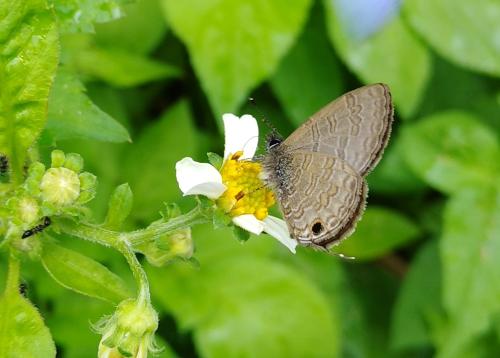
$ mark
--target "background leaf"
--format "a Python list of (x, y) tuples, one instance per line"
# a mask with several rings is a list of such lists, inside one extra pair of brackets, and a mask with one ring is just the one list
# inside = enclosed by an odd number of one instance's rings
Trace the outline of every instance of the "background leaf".
[(123, 14), (120, 5), (127, 1), (125, 0), (48, 0), (49, 4), (53, 7), (58, 18), (60, 27), (63, 32), (94, 32), (94, 23), (105, 22), (121, 17)]
[(391, 331), (391, 345), (394, 349), (405, 352), (419, 348), (424, 348), (432, 346), (432, 317), (438, 315), (442, 309), (441, 303), (440, 305), (442, 281), (440, 264), (438, 246), (436, 241), (431, 241), (421, 248), (412, 262), (410, 269), (402, 286), (395, 304), (392, 318)]
[(181, 72), (176, 68), (168, 64), (156, 60), (150, 59), (140, 54), (130, 52), (115, 46), (102, 47), (97, 45), (92, 38), (87, 35), (78, 34), (78, 35), (68, 35), (63, 38), (63, 45), (64, 63), (72, 69), (79, 72), (91, 79), (97, 79), (105, 81), (115, 86), (122, 87), (128, 87), (140, 85), (152, 81), (157, 81), (161, 79), (177, 78)]
[(59, 71), (52, 89), (49, 101), (49, 117), (47, 125), (47, 130), (55, 140), (80, 138), (81, 139), (91, 139), (112, 142), (116, 142), (131, 141), (130, 137), (126, 129), (118, 122), (94, 104), (86, 95), (84, 86), (73, 74), (63, 69)]
[[(500, 250), (500, 193), (499, 188), (478, 187), (473, 189), (461, 191), (451, 198), (445, 210), (443, 238), (440, 247), (443, 270), (443, 288), (444, 306), (450, 317), (451, 321), (447, 339), (440, 348), (441, 354), (445, 356), (454, 356), (475, 336), (484, 333), (492, 322), (492, 318), (500, 313), (500, 282), (498, 278), (500, 274), (500, 263), (494, 255)], [(463, 208), (467, 208), (468, 215), (463, 215)]]
[(367, 179), (371, 193), (395, 196), (411, 193), (419, 193), (425, 189), (425, 182), (413, 172), (405, 159), (403, 153), (403, 144), (401, 132), (392, 133), (392, 137), (387, 147), (381, 160), (375, 169), (370, 174)]
[(96, 27), (96, 42), (103, 47), (114, 47), (134, 53), (145, 55), (151, 53), (159, 44), (165, 35), (167, 30), (167, 26), (160, 7), (159, 0), (138, 0), (134, 2), (123, 6), (124, 16), (115, 21), (99, 24)]
[(272, 73), (297, 36), (307, 16), (310, 0), (301, 0), (290, 2), (281, 0), (270, 2), (263, 0), (255, 0), (244, 5), (228, 0), (193, 0), (185, 2), (162, 0), (168, 22), (174, 31), (183, 41), (188, 49), (193, 66), (207, 95), (217, 120), (222, 113), (235, 111), (248, 93), (252, 89)]
[(500, 24), (498, 20), (500, 13), (500, 4), (494, 0), (480, 0), (472, 3), (466, 0), (437, 0), (430, 3), (424, 0), (409, 0), (404, 3), (405, 14), (413, 28), (440, 54), (449, 60), (459, 65), (500, 77), (500, 44), (496, 36), (500, 30)]
[(6, 155), (9, 159), (15, 181), (19, 181), (26, 157), (26, 152), (33, 144), (40, 134), (46, 122), (47, 108), (47, 103), (49, 92), (55, 73), (58, 60), (58, 37), (55, 20), (43, 0), (31, 0), (13, 3), (6, 1), (0, 2), (0, 13), (5, 14), (0, 31), (0, 52), (2, 56), (0, 67), (1, 90), (0, 95), (0, 152)]
[(366, 84), (381, 82), (388, 84), (391, 89), (396, 107), (403, 118), (411, 117), (420, 101), (430, 74), (431, 66), (430, 57), (428, 51), (413, 35), (399, 16), (395, 18), (383, 27), (378, 33), (364, 40), (354, 40), (345, 33), (338, 18), (334, 1), (324, 1), (329, 36), (335, 48), (344, 62)]
[(157, 218), (163, 202), (175, 201), (179, 196), (180, 191), (175, 177), (175, 163), (186, 156), (194, 156), (197, 152), (198, 140), (186, 102), (181, 101), (161, 116), (158, 121), (144, 130), (134, 147), (126, 156), (125, 163), (123, 169), (134, 194), (135, 202), (132, 215), (141, 219), (152, 219)]
[(318, 110), (342, 94), (342, 82), (339, 62), (332, 50), (325, 32), (325, 28), (319, 6), (315, 6), (306, 27), (294, 46), (283, 60), (270, 82), (273, 89), (282, 104), (285, 111), (295, 126), (299, 126)]
[(448, 193), (457, 191), (465, 187), (470, 187), (488, 185), (494, 182), (500, 166), (498, 159), (500, 155), (500, 149), (497, 137), (493, 134), (489, 128), (481, 124), (474, 116), (464, 112), (452, 111), (432, 115), (411, 126), (407, 127), (403, 140), (403, 149), (405, 158), (412, 169), (423, 179), (428, 183), (438, 189)]
[(353, 257), (357, 260), (367, 260), (382, 256), (389, 253), (393, 250), (410, 242), (416, 239), (419, 233), (418, 227), (407, 218), (397, 212), (379, 207), (371, 206), (365, 212), (362, 219), (358, 224), (356, 230), (350, 238), (341, 242), (338, 246), (335, 246), (334, 251), (348, 256)]

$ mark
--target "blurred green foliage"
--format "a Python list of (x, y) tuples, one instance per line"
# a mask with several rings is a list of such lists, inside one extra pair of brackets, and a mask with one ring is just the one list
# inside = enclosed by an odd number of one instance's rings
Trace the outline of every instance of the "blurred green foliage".
[[(21, 5), (12, 5), (10, 17), (0, 17), (0, 52), (2, 56), (0, 103), (2, 112), (21, 112), (38, 121), (20, 121), (0, 132), (0, 145), (22, 158), (12, 165), (23, 167), (23, 154), (40, 132), (48, 102), (48, 121), (37, 145), (46, 163), (53, 147), (83, 155), (87, 169), (99, 177), (98, 195), (91, 204), (98, 219), (103, 220), (111, 193), (118, 184), (128, 182), (134, 195), (131, 219), (124, 224), (132, 230), (158, 218), (164, 202), (177, 202), (184, 210), (193, 207), (192, 199), (182, 198), (175, 179), (175, 163), (186, 155), (205, 162), (207, 152), (223, 153), (221, 113), (230, 112), (266, 117), (286, 136), (311, 114), (338, 95), (367, 83), (384, 82), (391, 87), (397, 112), (392, 137), (382, 162), (369, 177), (370, 191), (367, 210), (354, 235), (336, 250), (358, 259), (346, 260), (301, 248), (295, 257), (269, 237), (254, 237), (242, 245), (227, 231), (205, 226), (194, 229), (198, 267), (182, 263), (163, 268), (148, 267), (155, 306), (160, 314), (159, 337), (165, 349), (159, 357), (412, 357), (492, 357), (500, 355), (500, 74), (500, 3), (496, 0), (405, 0), (400, 11), (375, 33), (362, 40), (349, 38), (335, 1), (138, 0), (135, 4), (111, 0), (24, 0), (36, 18), (28, 18)], [(36, 305), (52, 335), (61, 357), (87, 357), (95, 354), (100, 337), (87, 324), (113, 311), (113, 305), (63, 289), (37, 264), (27, 262), (23, 274), (28, 297)], [(96, 283), (121, 287), (132, 281), (122, 257), (108, 249), (66, 237), (42, 261), (56, 281), (60, 270), (79, 270), (70, 265), (72, 255), (89, 255), (88, 265), (109, 275), (109, 281)], [(25, 352), (26, 356), (52, 356), (54, 349), (43, 337), (50, 334), (31, 305), (32, 321), (22, 322), (21, 329), (30, 329), (34, 340), (40, 339), (39, 352)], [(14, 31), (22, 23), (46, 42), (28, 42), (23, 31)], [(6, 260), (0, 257), (0, 285), (5, 285)], [(0, 308), (27, 305), (25, 299), (0, 303)], [(27, 61), (7, 64), (5, 59), (20, 54)], [(114, 297), (100, 297), (114, 303), (122, 298), (119, 289)], [(32, 83), (27, 90), (8, 77)], [(246, 103), (248, 96), (256, 99), (258, 109)], [(0, 5), (3, 15), (10, 5)]]

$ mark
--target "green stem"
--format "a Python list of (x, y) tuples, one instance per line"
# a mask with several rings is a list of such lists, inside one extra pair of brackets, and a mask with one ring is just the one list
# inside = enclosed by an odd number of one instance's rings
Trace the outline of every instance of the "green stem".
[(209, 221), (208, 216), (204, 210), (199, 207), (197, 207), (187, 213), (173, 218), (164, 222), (158, 222), (144, 229), (137, 230), (126, 233), (110, 230), (97, 225), (86, 223), (76, 223), (66, 220), (59, 220), (55, 219), (62, 231), (73, 236), (101, 244), (105, 246), (115, 247), (117, 239), (125, 240), (134, 247), (148, 241), (153, 240), (161, 236), (177, 230), (189, 227)]
[(186, 214), (172, 218), (165, 222), (156, 223), (147, 228), (134, 231), (124, 234), (129, 242), (134, 246), (139, 245), (151, 240), (172, 232), (199, 224), (204, 223), (209, 221), (208, 215), (198, 206)]
[(124, 255), (136, 281), (138, 288), (138, 294), (137, 299), (140, 304), (149, 303), (150, 301), (149, 283), (148, 282), (147, 276), (136, 256), (133, 251), (129, 243), (124, 239), (118, 241), (115, 247), (118, 251)]
[(8, 272), (6, 285), (5, 292), (18, 292), (19, 288), (20, 266), (20, 262), (19, 260), (12, 251), (9, 256)]

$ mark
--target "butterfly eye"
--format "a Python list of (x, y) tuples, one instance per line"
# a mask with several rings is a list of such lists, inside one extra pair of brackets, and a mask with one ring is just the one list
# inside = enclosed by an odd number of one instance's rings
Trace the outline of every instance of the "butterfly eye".
[(269, 140), (268, 144), (268, 148), (270, 149), (277, 146), (277, 145), (281, 144), (282, 141), (281, 140), (276, 138), (273, 138)]
[(321, 222), (317, 221), (312, 226), (312, 228), (311, 228), (314, 235), (319, 235), (324, 229), (323, 224)]

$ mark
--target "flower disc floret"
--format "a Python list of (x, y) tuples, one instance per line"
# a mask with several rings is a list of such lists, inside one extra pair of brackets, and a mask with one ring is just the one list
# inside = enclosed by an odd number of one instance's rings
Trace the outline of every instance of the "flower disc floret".
[(260, 163), (250, 161), (240, 160), (242, 152), (240, 151), (228, 157), (221, 169), (222, 182), (228, 188), (217, 201), (217, 205), (233, 217), (246, 214), (253, 214), (257, 219), (262, 220), (268, 215), (268, 208), (275, 204), (274, 194), (268, 189), (260, 179), (260, 175), (262, 168)]
[(20, 219), (25, 223), (30, 224), (36, 221), (39, 217), (39, 207), (38, 203), (35, 199), (31, 197), (25, 196), (20, 199), (18, 209), (19, 209)]
[(51, 168), (47, 170), (42, 179), (40, 187), (43, 199), (52, 204), (59, 206), (64, 206), (71, 205), (80, 196), (80, 180), (77, 173), (69, 169), (62, 167), (57, 168)]

